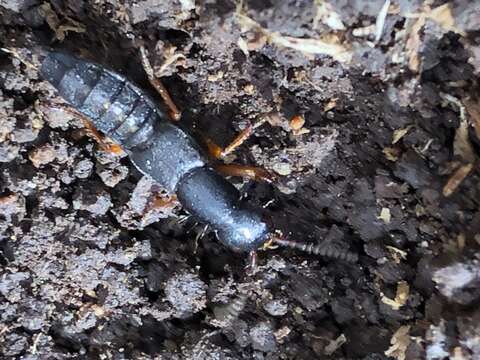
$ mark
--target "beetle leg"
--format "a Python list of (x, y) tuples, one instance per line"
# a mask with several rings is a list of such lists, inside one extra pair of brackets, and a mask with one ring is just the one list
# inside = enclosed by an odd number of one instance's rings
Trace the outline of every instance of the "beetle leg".
[(178, 200), (175, 194), (164, 196), (158, 195), (150, 202), (145, 211), (146, 212), (156, 209), (160, 209), (162, 208), (166, 209), (170, 208), (172, 209), (178, 205)]
[(202, 134), (207, 146), (208, 152), (211, 157), (215, 159), (221, 159), (234, 151), (240, 146), (253, 134), (254, 130), (262, 125), (267, 121), (267, 117), (263, 117), (260, 121), (258, 121), (254, 124), (248, 123), (245, 129), (244, 129), (234, 138), (232, 142), (223, 149), (209, 138)]
[(272, 173), (265, 169), (260, 167), (246, 165), (234, 164), (215, 164), (214, 167), (216, 170), (226, 176), (232, 176), (243, 177), (259, 181), (270, 183), (274, 182), (276, 180), (276, 176)]
[(92, 137), (98, 144), (100, 148), (104, 151), (116, 154), (121, 154), (123, 151), (120, 145), (106, 141), (106, 137), (100, 134), (90, 119), (86, 116), (74, 108), (69, 105), (65, 104), (57, 103), (48, 103), (47, 107), (57, 109), (70, 114), (80, 119), (84, 125), (86, 131), (88, 135)]
[(253, 126), (249, 123), (246, 128), (241, 131), (233, 140), (228, 146), (223, 149), (220, 155), (221, 159), (222, 158), (234, 151), (234, 150), (240, 146), (252, 135), (253, 131)]
[(268, 116), (264, 116), (254, 124), (248, 123), (245, 129), (242, 130), (234, 139), (229, 145), (222, 150), (219, 157), (222, 158), (231, 153), (244, 143), (249, 137), (253, 134), (254, 130), (262, 125), (268, 120)]
[(169, 110), (169, 114), (172, 120), (179, 121), (181, 116), (181, 112), (176, 106), (167, 90), (161, 81), (154, 74), (153, 69), (148, 59), (147, 54), (145, 49), (142, 45), (140, 48), (140, 54), (142, 65), (147, 75), (148, 79), (151, 84), (156, 90), (159, 93)]

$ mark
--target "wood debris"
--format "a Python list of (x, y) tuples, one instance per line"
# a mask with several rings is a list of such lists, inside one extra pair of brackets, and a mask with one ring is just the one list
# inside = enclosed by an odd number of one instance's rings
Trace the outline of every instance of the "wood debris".
[(390, 209), (383, 207), (381, 210), (380, 214), (378, 217), (378, 219), (382, 220), (385, 224), (389, 224), (391, 220), (391, 214)]
[(164, 46), (157, 43), (155, 51), (157, 53), (163, 53), (163, 61), (161, 65), (153, 67), (155, 77), (160, 78), (168, 75), (168, 71), (170, 67), (185, 66), (186, 58), (184, 54), (176, 52), (177, 47), (173, 46)]
[(336, 60), (343, 63), (349, 63), (352, 58), (352, 53), (347, 46), (342, 44), (339, 37), (333, 34), (325, 36), (321, 39), (305, 38), (298, 38), (289, 36), (285, 36), (262, 27), (261, 25), (252, 19), (245, 15), (237, 13), (237, 19), (242, 28), (242, 32), (245, 32), (254, 30), (260, 33), (264, 36), (266, 41), (281, 47), (285, 47), (302, 52), (306, 54), (321, 55), (325, 55), (330, 56)]
[(352, 30), (352, 35), (356, 37), (367, 37), (370, 35), (374, 34), (376, 30), (376, 25), (374, 24), (373, 24), (363, 27), (356, 28)]
[(470, 172), (473, 168), (473, 164), (469, 162), (469, 164), (464, 165), (457, 169), (457, 170), (450, 178), (446, 184), (443, 189), (443, 194), (446, 198), (452, 195), (465, 178)]
[(376, 20), (375, 27), (375, 43), (379, 42), (382, 36), (386, 18), (387, 16), (388, 10), (390, 6), (390, 0), (386, 0), (379, 13)]
[(421, 65), (421, 61), (419, 51), (422, 43), (421, 38), (421, 31), (428, 19), (435, 22), (442, 27), (445, 32), (451, 31), (459, 34), (463, 36), (467, 35), (456, 26), (452, 13), (451, 3), (446, 3), (444, 4), (432, 9), (429, 4), (423, 6), (420, 12), (416, 13), (406, 14), (407, 19), (416, 19), (413, 23), (407, 24), (406, 29), (408, 36), (406, 43), (406, 51), (408, 59), (408, 65), (411, 71), (418, 73)]
[(320, 54), (330, 56), (336, 60), (343, 63), (350, 63), (353, 54), (343, 45), (340, 42), (339, 37), (332, 35), (323, 39), (324, 40), (319, 39), (305, 38), (307, 39), (283, 36), (272, 32), (270, 39), (272, 43), (309, 54)]
[(405, 305), (409, 295), (409, 286), (407, 282), (405, 281), (400, 281), (397, 283), (397, 287), (395, 299), (391, 299), (387, 297), (382, 293), (381, 296), (381, 301), (386, 304), (390, 306), (395, 310), (399, 310), (401, 307)]
[(387, 160), (394, 162), (397, 161), (400, 155), (400, 150), (396, 148), (390, 147), (385, 147), (383, 150), (383, 152)]
[(452, 4), (448, 2), (435, 8), (430, 11), (430, 12), (426, 14), (427, 18), (433, 20), (443, 28), (446, 32), (450, 31), (461, 35), (462, 36), (466, 36), (465, 32), (464, 32), (455, 26), (455, 22), (454, 18), (452, 14), (452, 10), (451, 6)]
[(344, 344), (346, 343), (347, 339), (345, 335), (343, 334), (342, 334), (335, 339), (330, 341), (328, 345), (325, 347), (324, 351), (325, 355), (330, 356)]
[(395, 263), (398, 264), (402, 261), (400, 260), (405, 260), (407, 257), (407, 252), (392, 246), (387, 245), (386, 247), (389, 251)]
[(458, 108), (460, 115), (460, 124), (456, 131), (453, 147), (453, 151), (454, 155), (460, 158), (463, 162), (468, 163), (472, 163), (476, 160), (476, 156), (472, 145), (469, 139), (468, 130), (468, 125), (467, 112), (465, 107), (461, 101), (450, 94), (440, 93), (441, 98), (448, 103), (453, 105)]
[(467, 110), (460, 100), (448, 94), (442, 93), (440, 95), (443, 100), (458, 107), (460, 114), (460, 124), (456, 131), (453, 147), (453, 155), (460, 159), (463, 165), (459, 166), (449, 179), (443, 189), (443, 195), (447, 197), (453, 193), (463, 181), (473, 168), (476, 158), (475, 152), (469, 138), (468, 129)]
[(476, 101), (470, 98), (466, 98), (462, 100), (462, 101), (469, 116), (469, 119), (475, 131), (476, 136), (480, 141), (480, 103), (478, 100)]
[(291, 330), (289, 327), (285, 326), (284, 326), (273, 333), (276, 339), (279, 343), (283, 343), (283, 339), (285, 338), (290, 334)]
[(412, 127), (411, 125), (404, 128), (398, 129), (394, 131), (392, 138), (392, 144), (395, 144), (403, 138), (408, 132)]
[(410, 336), (409, 334), (410, 326), (404, 325), (399, 328), (393, 335), (390, 341), (391, 345), (384, 353), (387, 356), (395, 358), (397, 360), (406, 360), (406, 351), (410, 343)]
[(340, 98), (335, 97), (333, 99), (332, 97), (324, 107), (323, 111), (326, 112), (330, 111), (331, 110), (336, 107), (337, 103), (339, 99)]
[(49, 3), (43, 3), (39, 8), (40, 15), (44, 17), (46, 22), (49, 26), (55, 33), (55, 37), (58, 41), (62, 42), (65, 38), (67, 33), (71, 31), (79, 33), (83, 33), (86, 31), (86, 27), (82, 24), (68, 17), (64, 21), (60, 20), (58, 16), (54, 11)]
[(420, 69), (420, 56), (419, 52), (421, 44), (420, 30), (422, 29), (425, 24), (426, 20), (426, 16), (420, 16), (413, 24), (407, 25), (407, 30), (406, 30), (409, 35), (405, 45), (406, 53), (408, 60), (408, 66), (411, 71), (415, 73), (418, 73)]
[(313, 29), (318, 29), (318, 23), (321, 22), (329, 27), (333, 30), (338, 31), (342, 31), (346, 29), (345, 25), (343, 23), (339, 14), (335, 11), (333, 6), (326, 1), (320, 0), (316, 0), (315, 2), (317, 10), (315, 17), (313, 21)]
[(464, 162), (469, 163), (474, 163), (476, 156), (473, 147), (469, 139), (468, 130), (468, 123), (464, 118), (460, 123), (459, 127), (457, 128), (454, 140), (453, 149), (453, 154)]

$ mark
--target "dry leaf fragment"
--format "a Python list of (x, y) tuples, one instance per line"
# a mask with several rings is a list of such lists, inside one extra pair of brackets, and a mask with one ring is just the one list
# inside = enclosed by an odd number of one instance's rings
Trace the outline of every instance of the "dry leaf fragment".
[(57, 15), (53, 10), (50, 4), (48, 3), (43, 3), (39, 8), (39, 14), (45, 18), (45, 20), (51, 29), (55, 31), (58, 27), (60, 23), (60, 21)]
[[(320, 54), (330, 56), (340, 62), (349, 63), (353, 55), (351, 51), (345, 46), (341, 44), (339, 37), (334, 35), (326, 36), (322, 39), (304, 38), (298, 38), (287, 36), (283, 36), (278, 33), (273, 32), (263, 27), (257, 22), (245, 15), (237, 13), (237, 18), (243, 32), (255, 30), (264, 35), (267, 41), (276, 45), (285, 47), (300, 51), (307, 54)], [(250, 49), (250, 44), (248, 44)]]
[(383, 152), (387, 160), (394, 162), (398, 160), (400, 153), (399, 149), (398, 149), (391, 147), (385, 147), (383, 150)]
[(392, 144), (395, 144), (401, 139), (405, 136), (412, 127), (411, 125), (405, 128), (401, 128), (394, 131), (392, 139)]
[(460, 115), (460, 124), (456, 131), (453, 147), (453, 151), (454, 155), (460, 158), (465, 164), (459, 167), (452, 175), (443, 189), (443, 193), (446, 197), (450, 196), (463, 181), (470, 172), (471, 171), (476, 160), (476, 156), (472, 145), (469, 138), (468, 129), (467, 111), (464, 105), (460, 100), (449, 94), (440, 93), (440, 95), (444, 101), (454, 105), (459, 109)]
[(459, 251), (463, 251), (464, 247), (465, 249), (466, 241), (466, 237), (464, 233), (459, 233), (456, 240), (457, 248), (458, 246)]
[(284, 326), (273, 333), (277, 341), (281, 343), (282, 343), (284, 338), (288, 336), (291, 331), (291, 329), (286, 326)]
[(409, 286), (407, 282), (405, 281), (399, 281), (397, 284), (396, 294), (395, 299), (391, 299), (387, 297), (382, 293), (381, 296), (381, 301), (386, 304), (390, 306), (395, 310), (399, 310), (402, 306), (404, 306), (408, 298), (409, 294)]
[(456, 131), (454, 141), (453, 147), (453, 151), (454, 155), (459, 157), (463, 162), (469, 163), (473, 163), (475, 160), (475, 153), (472, 145), (469, 139), (468, 128), (468, 124), (466, 119), (462, 119), (459, 126)]
[(466, 360), (470, 359), (470, 355), (465, 354), (460, 346), (456, 346), (453, 350), (453, 353), (451, 357), (452, 360)]
[(362, 27), (356, 28), (352, 30), (352, 35), (356, 37), (366, 37), (374, 33), (375, 33), (376, 28), (376, 24), (372, 24), (364, 27)]
[(57, 154), (54, 147), (53, 146), (49, 144), (45, 144), (44, 146), (38, 147), (30, 152), (29, 154), (29, 158), (34, 166), (38, 168), (51, 162), (56, 158)]
[(215, 74), (211, 74), (207, 76), (207, 80), (210, 82), (215, 82), (219, 80), (223, 79), (224, 75), (224, 72), (220, 70)]
[(440, 95), (444, 101), (455, 106), (459, 111), (460, 115), (460, 124), (456, 131), (453, 147), (453, 151), (454, 155), (459, 157), (463, 162), (468, 163), (472, 163), (475, 161), (476, 157), (474, 150), (469, 138), (468, 126), (467, 111), (464, 105), (460, 100), (453, 96), (449, 94), (444, 93), (440, 93)]
[(320, 21), (324, 24), (328, 26), (333, 30), (345, 30), (345, 27), (341, 19), (340, 15), (336, 12), (331, 4), (326, 1), (320, 0), (315, 1), (317, 7), (317, 11), (315, 17), (313, 21), (313, 28), (316, 29), (318, 28), (318, 22)]
[(463, 103), (469, 116), (475, 131), (476, 136), (480, 141), (480, 104), (479, 102), (472, 99), (463, 99)]
[(437, 23), (445, 30), (454, 32), (463, 36), (467, 35), (465, 33), (455, 26), (455, 22), (454, 18), (452, 14), (451, 4), (447, 2), (444, 4), (433, 9), (428, 13), (426, 14), (427, 18), (431, 19)]
[(244, 53), (244, 55), (248, 57), (249, 55), (249, 51), (247, 42), (241, 37), (239, 37), (237, 41), (237, 44), (242, 52)]
[(455, 172), (450, 178), (446, 184), (443, 189), (443, 194), (446, 198), (447, 197), (453, 194), (453, 193), (463, 181), (473, 168), (473, 163), (469, 163), (458, 168)]
[(49, 3), (43, 3), (39, 8), (39, 14), (45, 18), (45, 20), (49, 26), (55, 33), (55, 38), (60, 41), (60, 42), (64, 40), (67, 32), (71, 31), (79, 33), (82, 33), (86, 31), (86, 27), (82, 24), (70, 18), (66, 17), (66, 23), (62, 24), (62, 22)]
[(324, 112), (327, 112), (331, 110), (336, 107), (337, 101), (340, 99), (335, 97), (333, 99), (332, 97), (324, 107)]
[[(154, 73), (155, 77), (160, 78), (168, 75), (170, 66), (175, 68), (181, 66), (185, 67), (186, 62), (186, 58), (184, 54), (176, 52), (177, 48), (174, 46), (164, 46), (158, 51), (163, 53), (163, 57), (164, 59), (160, 66), (154, 66)], [(159, 46), (157, 43), (156, 50), (157, 50)]]
[(406, 52), (409, 60), (408, 63), (410, 70), (414, 72), (419, 72), (421, 63), (419, 55), (419, 51), (421, 44), (421, 30), (425, 24), (427, 19), (434, 21), (446, 31), (446, 32), (451, 31), (459, 34), (465, 36), (465, 32), (456, 27), (451, 8), (451, 4), (448, 2), (433, 9), (427, 4), (419, 13), (407, 14), (406, 17), (412, 19), (418, 19), (411, 25), (406, 27), (406, 30), (409, 35), (406, 44)]
[(248, 84), (243, 87), (243, 91), (248, 95), (253, 95), (255, 92), (255, 86), (252, 84)]
[(395, 247), (387, 245), (386, 248), (389, 250), (392, 257), (395, 263), (399, 264), (403, 258), (404, 261), (407, 257), (407, 252), (404, 251)]
[(342, 334), (334, 340), (331, 340), (324, 350), (325, 355), (329, 356), (331, 355), (345, 343), (346, 343), (347, 339), (345, 335), (343, 334)]
[(391, 345), (389, 349), (386, 350), (384, 354), (387, 356), (395, 358), (397, 360), (406, 360), (406, 351), (410, 343), (410, 338), (409, 334), (410, 326), (404, 325), (399, 328), (393, 335), (390, 341)]
[(60, 42), (64, 40), (66, 36), (66, 33), (71, 31), (73, 32), (82, 33), (86, 32), (86, 27), (82, 24), (72, 19), (69, 19), (70, 24), (61, 25), (55, 30), (56, 37)]
[(408, 26), (406, 32), (410, 34), (409, 35), (405, 46), (408, 59), (408, 66), (411, 71), (417, 73), (420, 69), (420, 62), (419, 51), (421, 44), (420, 31), (425, 24), (426, 20), (425, 16), (420, 16), (409, 28)]
[(399, 281), (397, 285), (397, 290), (395, 300), (401, 306), (405, 305), (406, 301), (408, 300), (409, 292), (409, 286), (407, 282), (405, 281)]
[(352, 57), (352, 53), (345, 46), (341, 45), (337, 37), (332, 36), (323, 40), (308, 38), (297, 38), (286, 36), (282, 36), (272, 32), (270, 39), (272, 43), (297, 50), (309, 54), (320, 54), (330, 56), (340, 62), (349, 63)]
[(378, 43), (382, 36), (386, 18), (387, 16), (388, 10), (390, 6), (390, 0), (386, 0), (379, 13), (376, 20), (375, 27), (375, 42)]
[(383, 207), (385, 208), (382, 208), (379, 217), (378, 215), (378, 219), (381, 219), (385, 224), (389, 224), (391, 220), (391, 214), (390, 209)]

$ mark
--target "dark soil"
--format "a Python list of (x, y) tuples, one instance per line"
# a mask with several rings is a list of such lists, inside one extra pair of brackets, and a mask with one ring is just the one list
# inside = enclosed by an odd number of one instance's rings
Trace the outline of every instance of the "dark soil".
[[(0, 357), (30, 359), (328, 359), (476, 359), (480, 358), (480, 263), (480, 181), (477, 158), (480, 147), (480, 108), (478, 83), (480, 72), (480, 7), (478, 1), (391, 1), (387, 13), (383, 0), (211, 1), (0, 0), (0, 45), (24, 53), (48, 45), (88, 58), (125, 74), (156, 97), (140, 64), (139, 47), (144, 44), (154, 67), (183, 113), (182, 123), (224, 146), (250, 121), (268, 120), (227, 161), (262, 166), (282, 176), (274, 185), (232, 179), (253, 204), (264, 207), (278, 229), (290, 239), (305, 243), (323, 243), (360, 254), (357, 265), (278, 248), (260, 252), (257, 273), (247, 276), (247, 258), (221, 245), (209, 231), (202, 237), (203, 229), (178, 206), (154, 210), (148, 205), (163, 189), (134, 169), (128, 158), (108, 153), (84, 131), (81, 121), (48, 105), (59, 100), (50, 85), (38, 79), (38, 73), (6, 53), (0, 53)], [(305, 118), (303, 127), (289, 120)], [(163, 63), (177, 59), (161, 71)]]

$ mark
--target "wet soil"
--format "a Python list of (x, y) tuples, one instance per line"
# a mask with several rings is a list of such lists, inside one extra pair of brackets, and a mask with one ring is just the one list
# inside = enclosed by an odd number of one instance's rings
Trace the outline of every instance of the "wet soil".
[(340, 254), (347, 249), (360, 255), (356, 264), (282, 248), (259, 251), (257, 272), (247, 275), (247, 256), (230, 251), (176, 204), (158, 209), (151, 204), (165, 193), (149, 177), (142, 177), (125, 156), (112, 153), (86, 133), (81, 120), (51, 105), (60, 101), (51, 86), (38, 78), (38, 73), (7, 53), (0, 53), (0, 357), (30, 359), (421, 359), (479, 359), (480, 231), (478, 151), (480, 144), (480, 104), (477, 89), (480, 71), (480, 9), (475, 1), (332, 0), (264, 1), (115, 1), (0, 0), (0, 45), (30, 57), (39, 46), (49, 46), (93, 60), (130, 77), (161, 103), (140, 65), (139, 48), (145, 46), (154, 69), (183, 113), (181, 122), (197, 136), (203, 133), (224, 147), (249, 123), (266, 122), (226, 161), (261, 166), (280, 175), (274, 185), (232, 178), (250, 203), (263, 207), (277, 229), (290, 239), (307, 244), (327, 244)]

